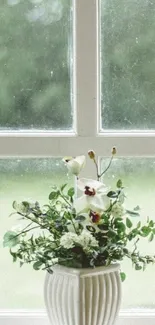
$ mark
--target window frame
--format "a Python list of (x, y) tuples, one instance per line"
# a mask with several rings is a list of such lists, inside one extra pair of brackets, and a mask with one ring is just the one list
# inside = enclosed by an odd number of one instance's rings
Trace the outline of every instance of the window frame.
[[(105, 157), (109, 156), (111, 148), (117, 146), (118, 157), (151, 157), (155, 156), (155, 131), (108, 132), (100, 132), (99, 122), (100, 110), (99, 95), (100, 89), (99, 72), (100, 52), (99, 47), (100, 31), (98, 31), (99, 15), (99, 0), (73, 0), (73, 59), (74, 72), (73, 77), (73, 84), (75, 116), (74, 130), (69, 132), (27, 132), (23, 131), (17, 132), (12, 131), (6, 132), (0, 132), (0, 159), (5, 158), (19, 157), (23, 158), (32, 157), (51, 157), (76, 156), (85, 153), (90, 149), (94, 149), (96, 153), (99, 157)], [(6, 310), (0, 312), (0, 323), (7, 325), (21, 324), (26, 325), (32, 323), (38, 325), (47, 325), (47, 318), (44, 311), (14, 311)], [(155, 311), (147, 309), (125, 310), (121, 311), (117, 325), (130, 324), (135, 325), (154, 325), (155, 321)], [(92, 164), (88, 162), (88, 167), (85, 173), (85, 177), (95, 176)]]

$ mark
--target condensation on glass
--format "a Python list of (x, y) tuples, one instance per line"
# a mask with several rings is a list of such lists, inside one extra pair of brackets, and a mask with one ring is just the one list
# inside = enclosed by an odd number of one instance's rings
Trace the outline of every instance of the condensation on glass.
[(0, 106), (0, 131), (19, 130), (71, 130), (73, 125), (72, 98), (72, 69), (71, 65), (72, 59), (72, 9), (70, 0), (8, 0), (0, 2)]
[(155, 44), (154, 40), (155, 18), (155, 2), (151, 0), (115, 0), (111, 1), (107, 0), (100, 0), (101, 6), (101, 95), (101, 129), (122, 130), (151, 130), (155, 129), (155, 97), (154, 93), (155, 85), (155, 75), (154, 71), (155, 59)]
[[(126, 197), (124, 205), (126, 209), (132, 209), (138, 206), (140, 207), (140, 217), (133, 217), (132, 222), (136, 224), (140, 221), (143, 223), (149, 217), (155, 220), (155, 158), (117, 158), (119, 159), (114, 159), (112, 164), (108, 171), (104, 176), (103, 181), (106, 185), (115, 189), (118, 179), (122, 180)], [(155, 279), (154, 275), (155, 271), (155, 266), (149, 265), (145, 271), (136, 271), (133, 269), (130, 261), (126, 259), (121, 265), (121, 269), (127, 274), (127, 278), (123, 285), (123, 295), (122, 308), (140, 308), (144, 307), (151, 308), (155, 308)], [(150, 243), (147, 239), (142, 239), (139, 246), (143, 254), (150, 254), (154, 255), (154, 242)], [(107, 158), (101, 160), (101, 167), (104, 168), (108, 165), (109, 159)]]
[(72, 178), (67, 175), (66, 168), (61, 160), (62, 159), (10, 159), (0, 160), (0, 239), (0, 255), (1, 259), (0, 276), (0, 309), (33, 309), (44, 308), (43, 293), (43, 288), (45, 273), (44, 271), (34, 271), (31, 265), (24, 265), (21, 269), (18, 263), (13, 263), (11, 256), (7, 248), (3, 248), (2, 241), (4, 233), (17, 225), (20, 225), (20, 217), (18, 221), (17, 216), (8, 216), (13, 212), (12, 203), (14, 200), (20, 202), (23, 200), (39, 201), (40, 205), (49, 204), (48, 197), (53, 185), (60, 185), (68, 183), (73, 186)]

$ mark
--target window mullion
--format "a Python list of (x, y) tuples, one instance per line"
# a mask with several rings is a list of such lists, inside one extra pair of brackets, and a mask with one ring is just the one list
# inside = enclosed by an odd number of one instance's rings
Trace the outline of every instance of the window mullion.
[(75, 41), (74, 45), (75, 55), (74, 67), (75, 69), (74, 73), (75, 79), (75, 102), (77, 117), (77, 134), (80, 136), (95, 136), (97, 129), (97, 117), (96, 110), (98, 101), (97, 86), (97, 62), (98, 58), (97, 49), (98, 16), (98, 1), (90, 0), (77, 0), (79, 1), (74, 0), (75, 4), (74, 9), (75, 9), (74, 14), (75, 14), (74, 21), (74, 31)]

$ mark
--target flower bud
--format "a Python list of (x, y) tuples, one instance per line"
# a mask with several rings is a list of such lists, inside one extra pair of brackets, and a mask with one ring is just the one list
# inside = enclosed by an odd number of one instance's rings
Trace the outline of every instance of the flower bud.
[(113, 156), (114, 155), (116, 154), (116, 147), (113, 147), (111, 152)]
[(95, 152), (93, 150), (89, 150), (88, 153), (88, 154), (90, 158), (91, 159), (95, 159)]
[(120, 178), (117, 182), (116, 186), (118, 187), (116, 188), (122, 188), (122, 184), (123, 186), (122, 181)]
[(72, 175), (73, 173), (73, 175), (78, 176), (80, 172), (84, 167), (85, 163), (85, 156), (79, 156), (75, 158), (69, 157), (67, 157), (63, 158), (63, 160), (67, 166), (69, 171), (70, 171)]

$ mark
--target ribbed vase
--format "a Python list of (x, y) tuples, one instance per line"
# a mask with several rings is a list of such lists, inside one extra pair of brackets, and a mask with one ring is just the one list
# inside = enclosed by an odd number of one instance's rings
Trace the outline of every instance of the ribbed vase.
[(97, 267), (93, 269), (79, 269), (69, 268), (57, 265), (53, 269), (53, 274), (46, 273), (46, 275), (44, 291), (45, 303), (50, 321), (52, 325), (111, 325), (115, 324), (120, 305), (121, 297), (121, 283), (118, 263), (107, 267)]

